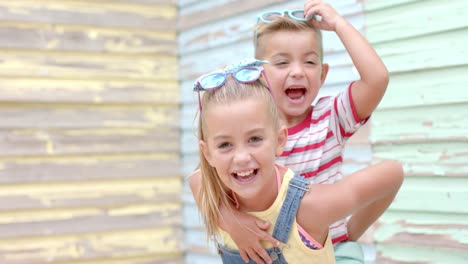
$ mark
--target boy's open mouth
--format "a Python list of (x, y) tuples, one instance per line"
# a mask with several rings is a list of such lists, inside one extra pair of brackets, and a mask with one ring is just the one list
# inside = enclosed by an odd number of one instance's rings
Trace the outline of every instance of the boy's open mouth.
[(258, 172), (258, 169), (253, 169), (251, 170), (242, 172), (232, 173), (232, 176), (238, 181), (242, 183), (248, 182), (254, 178), (255, 178)]
[(305, 97), (306, 89), (304, 88), (287, 88), (285, 92), (288, 97), (293, 100), (299, 100)]

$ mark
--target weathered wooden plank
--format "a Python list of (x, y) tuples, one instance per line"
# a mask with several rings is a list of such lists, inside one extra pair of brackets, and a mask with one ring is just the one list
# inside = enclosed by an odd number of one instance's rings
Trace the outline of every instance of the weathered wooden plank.
[(181, 204), (174, 201), (173, 203), (164, 202), (145, 204), (124, 205), (117, 203), (109, 207), (95, 207), (72, 209), (36, 210), (17, 210), (10, 212), (0, 212), (0, 239), (39, 236), (73, 235), (82, 233), (116, 231), (129, 229), (130, 230), (136, 227), (141, 228), (181, 227), (182, 223), (182, 217)]
[[(409, 5), (416, 2), (424, 2), (420, 0), (394, 0), (392, 1), (368, 1), (362, 4), (365, 6), (366, 14), (366, 16), (373, 11), (377, 11), (382, 9), (386, 9), (395, 8), (401, 6), (405, 6), (407, 9)], [(373, 21), (372, 19), (369, 23), (370, 23), (374, 22)]]
[(82, 234), (71, 236), (32, 237), (15, 239), (4, 239), (0, 240), (0, 262), (11, 264), (49, 263), (54, 262), (78, 260), (89, 260), (107, 258), (141, 257), (146, 254), (151, 255), (161, 255), (159, 256), (179, 254), (183, 250), (182, 235), (181, 229), (168, 228), (130, 230), (126, 231)]
[(119, 153), (122, 155), (129, 153), (177, 153), (180, 147), (179, 136), (179, 130), (175, 128), (167, 128), (163, 129), (112, 129), (90, 130), (15, 130), (11, 131), (5, 130), (0, 130), (0, 157), (5, 156), (34, 156), (45, 155), (49, 156), (64, 155), (93, 155)]
[(441, 142), (419, 143), (400, 145), (378, 145), (373, 148), (376, 159), (397, 159), (405, 164), (406, 173), (409, 175), (417, 175), (462, 176), (466, 176), (466, 158), (467, 154), (466, 149), (466, 142), (455, 142)]
[(379, 220), (379, 226), (375, 233), (375, 240), (381, 244), (392, 244), (409, 245), (419, 247), (426, 247), (435, 246), (439, 249), (449, 249), (457, 251), (459, 250), (468, 249), (468, 241), (463, 238), (467, 236), (468, 220), (468, 214), (460, 214), (421, 212), (394, 211), (390, 210)]
[(429, 70), (391, 74), (389, 86), (382, 101), (378, 106), (378, 110), (384, 110), (396, 108), (402, 108), (424, 106), (431, 107), (434, 105), (460, 104), (468, 102), (468, 93), (465, 92), (465, 84), (468, 83), (468, 65), (461, 65), (463, 66), (441, 68)]
[[(421, 226), (422, 227), (429, 227), (433, 226), (437, 229), (442, 229), (450, 227), (454, 227), (458, 228), (467, 229), (468, 225), (468, 214), (454, 213), (440, 213), (428, 211), (421, 212), (409, 211), (402, 211), (390, 209), (385, 212), (379, 219), (379, 222), (382, 223), (399, 224), (408, 228)], [(387, 233), (383, 233), (383, 235)]]
[[(370, 140), (375, 144), (390, 143), (405, 143), (435, 141), (468, 141), (468, 104), (451, 104), (449, 105), (416, 107), (412, 108), (402, 108), (383, 111), (378, 111), (373, 114), (373, 132)], [(456, 95), (451, 96), (456, 97)]]
[(162, 106), (158, 107), (150, 106), (95, 106), (91, 107), (87, 106), (53, 106), (49, 105), (37, 106), (34, 105), (30, 106), (0, 106), (0, 129), (49, 129), (66, 128), (70, 129), (85, 128), (91, 129), (94, 128), (151, 128), (177, 127), (178, 113), (177, 107)]
[[(454, 67), (466, 65), (465, 47), (468, 42), (468, 26), (462, 29), (421, 36), (417, 38), (412, 38), (398, 39), (391, 42), (379, 43), (373, 45), (384, 61), (389, 71), (393, 73), (398, 73), (411, 71), (428, 70), (449, 67)], [(440, 56), (440, 50), (445, 50), (444, 56)], [(457, 39), (457, 41), (447, 41), (450, 39)]]
[[(155, 56), (151, 58), (134, 56), (118, 56), (101, 54), (81, 53), (83, 54), (73, 53), (35, 52), (19, 51), (11, 52), (0, 52), (0, 76), (28, 77), (39, 78), (84, 79), (136, 79), (140, 80), (149, 79), (153, 81), (160, 80), (173, 80), (177, 78), (177, 60), (175, 56)], [(86, 56), (86, 60), (82, 59)]]
[(175, 31), (161, 31), (126, 30), (65, 25), (33, 23), (34, 24), (5, 22), (0, 24), (0, 47), (12, 49), (33, 49), (63, 51), (75, 51), (127, 53), (132, 54), (142, 53), (154, 55), (160, 54), (167, 55), (177, 55), (176, 36)]
[[(408, 1), (406, 0), (399, 3), (380, 1), (369, 1), (365, 2), (366, 7), (372, 8), (371, 12), (366, 13), (366, 20), (369, 21), (366, 32), (366, 37), (372, 39), (373, 43), (377, 43), (387, 41), (392, 41), (396, 39), (415, 38), (424, 35), (450, 31), (464, 28), (468, 26), (468, 22), (466, 18), (468, 15), (468, 2), (461, 0), (450, 1), (450, 5), (440, 1)], [(447, 13), (452, 13), (452, 16), (446, 16)], [(418, 12), (413, 12), (413, 10), (418, 10)], [(400, 28), (405, 28), (404, 32)]]
[(31, 183), (38, 182), (42, 183), (62, 181), (81, 181), (106, 179), (111, 180), (130, 178), (179, 177), (180, 173), (179, 167), (180, 163), (176, 153), (166, 153), (158, 155), (148, 153), (140, 156), (136, 155), (95, 156), (95, 157), (89, 155), (80, 157), (52, 158), (20, 159), (0, 160), (0, 183)]
[[(1, 194), (0, 209), (3, 211), (16, 210), (21, 213), (24, 209), (24, 214), (18, 213), (24, 217), (18, 217), (19, 223), (29, 219), (34, 215), (34, 211), (31, 211), (31, 215), (28, 215), (27, 210), (38, 210), (37, 215), (46, 219), (58, 219), (73, 215), (73, 210), (62, 215), (51, 215), (46, 211), (42, 213), (41, 209), (57, 209), (56, 212), (59, 213), (61, 208), (91, 208), (89, 211), (95, 213), (97, 209), (92, 208), (114, 208), (116, 213), (119, 212), (118, 206), (130, 204), (147, 204), (149, 209), (152, 202), (156, 207), (171, 200), (173, 202), (180, 201), (181, 183), (180, 178), (171, 176), (173, 177), (164, 177), (144, 179), (135, 177), (126, 179), (116, 179), (88, 181), (48, 182), (42, 182), (14, 184), (4, 184), (0, 185)], [(0, 219), (9, 219), (7, 214), (1, 214)], [(86, 209), (83, 213), (89, 213)]]
[(136, 80), (129, 81), (77, 80), (43, 79), (28, 78), (27, 79), (21, 78), (4, 78), (0, 79), (0, 102), (32, 102), (36, 103), (101, 104), (133, 104), (137, 105), (148, 104), (158, 105), (165, 104), (178, 104), (180, 100), (179, 95), (178, 83), (174, 80), (164, 80), (148, 82)]
[(88, 25), (102, 27), (116, 27), (170, 30), (176, 30), (176, 19), (177, 11), (175, 5), (137, 5), (133, 3), (129, 3), (104, 1), (68, 1), (52, 0), (44, 2), (38, 2), (34, 0), (23, 0), (21, 1), (4, 1), (0, 2), (0, 16), (3, 20), (29, 22), (34, 22), (51, 23)]
[(468, 257), (468, 253), (465, 251), (460, 251), (449, 249), (450, 250), (435, 248), (434, 246), (422, 247), (415, 246), (404, 244), (399, 245), (377, 245), (377, 252), (376, 263), (382, 264), (411, 263), (417, 264), (424, 263), (445, 263), (462, 264), (467, 263)]
[[(465, 177), (426, 177), (422, 176), (418, 177), (409, 177), (407, 176), (401, 188), (391, 206), (391, 210), (423, 213), (426, 212), (460, 214), (468, 214), (468, 207), (465, 205), (468, 198), (468, 194), (465, 183), (467, 178)], [(431, 204), (427, 204), (429, 200)]]
[(404, 165), (405, 175), (426, 176), (468, 176), (467, 165), (468, 167), (468, 141), (462, 141), (458, 142), (434, 142), (407, 144), (399, 145), (395, 144), (379, 145), (373, 145), (373, 158), (377, 161), (383, 159), (395, 159), (400, 161)]

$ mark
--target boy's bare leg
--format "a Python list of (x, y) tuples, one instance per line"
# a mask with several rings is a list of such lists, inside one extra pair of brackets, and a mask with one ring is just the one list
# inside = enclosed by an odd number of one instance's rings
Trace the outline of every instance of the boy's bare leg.
[[(353, 241), (357, 241), (370, 226), (385, 212), (390, 205), (396, 196), (396, 192), (395, 194), (376, 201), (368, 206), (363, 208), (352, 215), (347, 224), (348, 234), (349, 240)], [(403, 170), (399, 173), (403, 176)]]

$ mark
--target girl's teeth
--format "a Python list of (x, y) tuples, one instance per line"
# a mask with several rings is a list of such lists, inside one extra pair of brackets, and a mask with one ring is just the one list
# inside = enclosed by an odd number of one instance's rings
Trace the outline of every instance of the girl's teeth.
[(245, 177), (250, 175), (255, 171), (253, 170), (249, 170), (251, 171), (242, 172), (238, 172), (237, 175), (241, 177)]

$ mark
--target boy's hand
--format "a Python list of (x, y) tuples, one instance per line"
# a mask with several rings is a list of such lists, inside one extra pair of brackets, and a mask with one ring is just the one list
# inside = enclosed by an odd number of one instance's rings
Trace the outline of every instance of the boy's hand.
[(236, 244), (240, 252), (242, 258), (247, 264), (251, 258), (256, 264), (271, 263), (273, 262), (260, 242), (262, 240), (269, 242), (276, 246), (279, 246), (279, 242), (270, 235), (267, 231), (271, 223), (266, 222), (248, 214), (234, 210), (235, 220), (230, 220), (229, 228), (228, 232), (233, 240)]
[(308, 0), (304, 5), (304, 13), (305, 17), (320, 16), (322, 19), (312, 19), (310, 22), (313, 26), (322, 30), (335, 31), (338, 23), (346, 22), (342, 16), (338, 14), (336, 10), (329, 4), (325, 3), (321, 0)]

